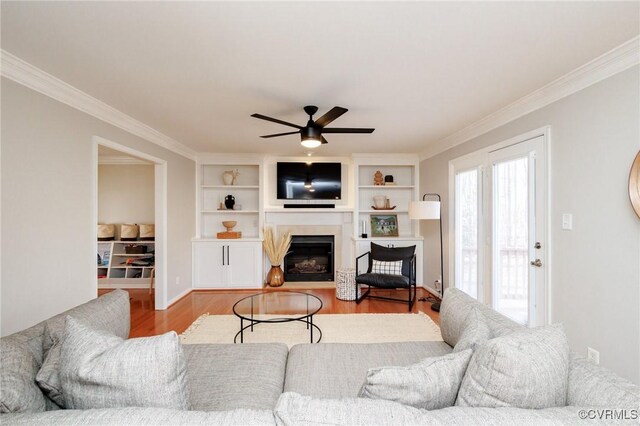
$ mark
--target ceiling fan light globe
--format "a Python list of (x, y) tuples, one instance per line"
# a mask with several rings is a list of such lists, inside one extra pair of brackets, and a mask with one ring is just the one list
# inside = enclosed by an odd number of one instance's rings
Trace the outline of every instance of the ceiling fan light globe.
[(306, 148), (313, 149), (311, 148), (316, 148), (321, 145), (321, 141), (319, 139), (307, 138), (309, 139), (304, 139), (301, 141), (301, 145)]

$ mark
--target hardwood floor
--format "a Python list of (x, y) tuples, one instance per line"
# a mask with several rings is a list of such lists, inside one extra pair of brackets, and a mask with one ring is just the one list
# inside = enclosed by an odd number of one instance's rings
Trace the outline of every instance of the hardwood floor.
[[(164, 311), (155, 311), (153, 297), (146, 289), (127, 289), (131, 299), (131, 328), (130, 337), (139, 337), (157, 335), (173, 330), (180, 334), (199, 316), (206, 313), (213, 314), (233, 314), (232, 307), (235, 302), (243, 297), (256, 292), (256, 290), (232, 290), (194, 291), (178, 301)], [(358, 305), (351, 301), (342, 301), (335, 298), (335, 289), (320, 288), (304, 290), (322, 299), (323, 307), (319, 314), (385, 313), (408, 313), (407, 305), (402, 303), (371, 299), (366, 299)], [(430, 303), (416, 301), (411, 312), (425, 312), (439, 325), (439, 314), (430, 309)], [(429, 295), (426, 290), (418, 289), (417, 298)], [(394, 290), (380, 290), (377, 294), (388, 296)], [(113, 290), (98, 290), (99, 296)], [(284, 291), (279, 289), (271, 289), (268, 291)], [(407, 291), (402, 291), (403, 298)]]

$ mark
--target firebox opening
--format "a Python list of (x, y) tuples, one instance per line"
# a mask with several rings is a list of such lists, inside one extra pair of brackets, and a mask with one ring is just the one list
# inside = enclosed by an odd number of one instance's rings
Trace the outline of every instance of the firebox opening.
[(285, 258), (284, 265), (285, 281), (334, 281), (334, 236), (303, 236), (293, 235), (289, 253)]

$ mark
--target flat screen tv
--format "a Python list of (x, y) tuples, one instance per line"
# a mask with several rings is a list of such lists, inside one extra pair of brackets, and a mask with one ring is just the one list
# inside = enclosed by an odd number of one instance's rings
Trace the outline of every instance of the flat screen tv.
[(283, 200), (337, 200), (341, 199), (341, 163), (318, 163), (292, 162), (277, 162), (277, 198)]

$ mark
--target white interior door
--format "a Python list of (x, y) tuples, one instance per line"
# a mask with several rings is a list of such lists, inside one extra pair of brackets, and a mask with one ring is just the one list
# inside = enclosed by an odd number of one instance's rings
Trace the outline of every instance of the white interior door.
[(539, 137), (493, 151), (489, 155), (488, 205), (491, 209), (490, 266), (492, 308), (519, 323), (532, 326), (544, 323), (546, 293), (545, 274), (543, 270), (546, 263), (546, 244), (545, 237), (546, 231), (544, 165), (544, 137)]

